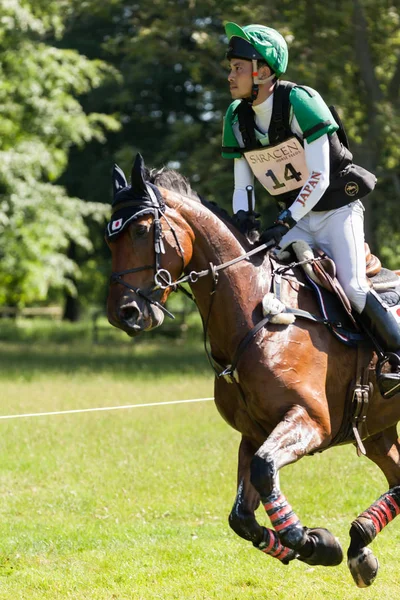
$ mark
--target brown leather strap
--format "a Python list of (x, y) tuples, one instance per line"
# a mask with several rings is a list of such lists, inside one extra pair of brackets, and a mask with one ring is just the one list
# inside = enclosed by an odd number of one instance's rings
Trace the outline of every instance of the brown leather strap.
[[(369, 436), (366, 427), (366, 419), (369, 406), (369, 402), (371, 394), (371, 387), (369, 383), (369, 365), (370, 349), (365, 344), (361, 343), (357, 348), (356, 380), (352, 396), (353, 411), (352, 418), (352, 426), (353, 432), (357, 446), (357, 451), (358, 455), (366, 455), (365, 447), (362, 442), (362, 437), (367, 437)], [(364, 436), (362, 430), (364, 430)]]

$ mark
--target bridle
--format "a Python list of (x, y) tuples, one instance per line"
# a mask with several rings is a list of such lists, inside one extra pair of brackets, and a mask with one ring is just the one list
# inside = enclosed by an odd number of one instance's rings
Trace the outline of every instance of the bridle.
[[(178, 237), (175, 230), (168, 219), (165, 214), (165, 204), (160, 200), (161, 195), (155, 194), (152, 187), (148, 186), (149, 195), (152, 202), (150, 205), (147, 201), (145, 206), (137, 202), (127, 202), (117, 205), (115, 212), (123, 208), (133, 208), (127, 221), (129, 223), (147, 214), (153, 215), (154, 247), (154, 264), (142, 266), (111, 273), (110, 278), (110, 283), (122, 285), (162, 311), (172, 319), (176, 317), (154, 298), (154, 294), (167, 288), (172, 281), (171, 274), (165, 269), (161, 268), (161, 255), (166, 253), (163, 241), (162, 218), (165, 220), (174, 237), (177, 248), (182, 260), (182, 272), (184, 268), (184, 253)], [(127, 282), (122, 278), (126, 275), (139, 272), (152, 269), (154, 272), (153, 287), (147, 292), (143, 291), (142, 289)]]

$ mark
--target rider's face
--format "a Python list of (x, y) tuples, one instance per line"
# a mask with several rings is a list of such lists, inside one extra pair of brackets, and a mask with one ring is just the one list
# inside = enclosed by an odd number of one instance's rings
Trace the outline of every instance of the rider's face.
[(252, 73), (252, 61), (234, 58), (230, 62), (230, 72), (228, 78), (228, 83), (229, 81), (231, 95), (233, 100), (245, 98), (251, 96), (253, 80)]

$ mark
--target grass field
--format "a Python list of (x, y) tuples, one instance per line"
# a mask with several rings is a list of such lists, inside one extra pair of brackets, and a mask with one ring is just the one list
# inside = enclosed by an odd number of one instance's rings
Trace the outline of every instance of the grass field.
[[(239, 435), (226, 425), (211, 402), (9, 420), (0, 420), (0, 599), (15, 600), (126, 600), (181, 599), (190, 600), (395, 599), (400, 591), (400, 568), (397, 554), (400, 540), (399, 523), (390, 524), (371, 545), (382, 566), (376, 583), (367, 590), (357, 590), (344, 562), (337, 568), (310, 567), (297, 561), (286, 567), (259, 552), (232, 533), (226, 521), (235, 495), (236, 460)], [(123, 336), (118, 344), (91, 345), (88, 341), (63, 343), (30, 340), (0, 342), (0, 379), (1, 415), (159, 402), (212, 396), (212, 376), (199, 343), (184, 345), (171, 340), (135, 346)], [(326, 526), (340, 538), (346, 551), (350, 521), (386, 489), (384, 478), (373, 464), (357, 456), (353, 447), (343, 447), (306, 459), (282, 471), (281, 486), (305, 526)], [(262, 510), (258, 519), (268, 524)]]

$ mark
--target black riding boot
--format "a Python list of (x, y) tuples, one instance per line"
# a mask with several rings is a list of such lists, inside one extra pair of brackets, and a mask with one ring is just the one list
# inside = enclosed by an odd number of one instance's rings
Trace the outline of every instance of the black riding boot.
[[(380, 361), (377, 370), (377, 382), (382, 395), (387, 399), (400, 392), (400, 328), (392, 313), (385, 308), (373, 292), (368, 292), (365, 307), (360, 317), (380, 346), (382, 351), (386, 356), (386, 360)], [(381, 365), (389, 361), (393, 372), (381, 373)]]

